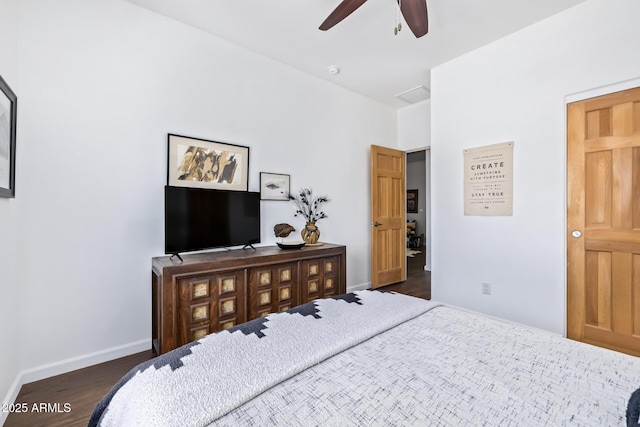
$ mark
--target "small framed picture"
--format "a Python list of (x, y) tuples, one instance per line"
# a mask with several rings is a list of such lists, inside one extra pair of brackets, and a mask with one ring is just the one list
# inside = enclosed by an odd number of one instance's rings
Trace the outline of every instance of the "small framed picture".
[(290, 192), (290, 175), (264, 172), (260, 172), (260, 186), (261, 200), (271, 200), (288, 201)]
[(412, 190), (407, 190), (407, 213), (418, 213), (418, 191), (419, 190), (416, 189)]
[(242, 146), (201, 139), (169, 134), (168, 139), (168, 175), (167, 184), (171, 186), (192, 187), (210, 189), (216, 189), (240, 191), (248, 191), (249, 157), (249, 147)]
[(11, 198), (15, 198), (15, 163), (16, 141), (16, 133), (17, 97), (2, 77), (0, 75), (0, 197)]

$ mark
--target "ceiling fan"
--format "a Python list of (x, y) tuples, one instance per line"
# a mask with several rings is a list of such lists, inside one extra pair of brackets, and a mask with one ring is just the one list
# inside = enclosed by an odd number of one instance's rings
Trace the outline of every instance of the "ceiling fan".
[[(424, 36), (428, 31), (428, 20), (426, 0), (396, 0), (398, 3), (403, 16), (409, 27), (417, 38)], [(366, 2), (368, 0), (343, 0), (330, 15), (325, 20), (318, 29), (325, 31), (331, 28), (343, 20)]]

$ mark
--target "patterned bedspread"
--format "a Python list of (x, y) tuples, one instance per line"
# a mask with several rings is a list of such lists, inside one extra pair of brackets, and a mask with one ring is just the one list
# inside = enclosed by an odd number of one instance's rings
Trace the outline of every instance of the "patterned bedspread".
[(324, 360), (431, 309), (437, 304), (403, 295), (374, 291), (360, 291), (317, 301), (296, 307), (286, 312), (269, 315), (203, 338), (138, 366), (128, 373), (97, 406), (88, 426), (119, 427), (138, 425), (147, 427), (158, 426), (204, 426), (275, 385)]
[(142, 365), (128, 374), (97, 407), (90, 425), (113, 426), (141, 425), (148, 426), (300, 426), (599, 426), (625, 426), (625, 410), (630, 394), (640, 386), (640, 359), (561, 338), (555, 335), (495, 320), (402, 295), (368, 291), (361, 291), (301, 306), (288, 313), (272, 315), (219, 334), (215, 334)]
[(631, 393), (640, 386), (640, 359), (630, 356), (572, 341), (549, 333), (533, 330), (446, 307), (438, 307), (418, 317), (337, 355), (273, 388), (212, 424), (216, 426), (279, 426), (284, 425), (353, 426), (585, 426), (624, 426), (626, 405)]

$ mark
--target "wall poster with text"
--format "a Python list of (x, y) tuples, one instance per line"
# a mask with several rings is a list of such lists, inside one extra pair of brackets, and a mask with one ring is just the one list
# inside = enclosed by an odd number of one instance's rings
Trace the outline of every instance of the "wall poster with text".
[(473, 148), (464, 150), (464, 214), (472, 216), (513, 216), (513, 153), (514, 141), (486, 146)]

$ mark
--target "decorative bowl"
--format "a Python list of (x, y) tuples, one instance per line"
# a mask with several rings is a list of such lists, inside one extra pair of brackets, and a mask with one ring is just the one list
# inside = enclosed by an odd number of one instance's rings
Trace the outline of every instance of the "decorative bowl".
[(301, 241), (297, 242), (277, 242), (277, 245), (282, 249), (299, 249), (305, 246), (305, 242), (304, 241)]

